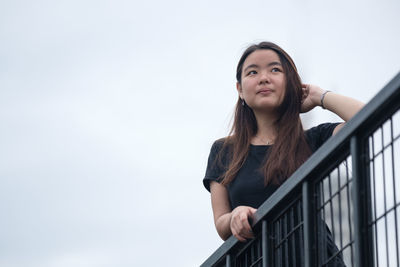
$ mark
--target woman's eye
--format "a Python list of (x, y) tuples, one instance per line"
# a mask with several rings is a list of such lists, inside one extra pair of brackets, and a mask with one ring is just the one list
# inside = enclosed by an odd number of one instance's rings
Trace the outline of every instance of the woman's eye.
[(274, 68), (270, 71), (275, 72), (279, 72), (282, 71), (278, 68)]
[(249, 70), (248, 75), (254, 75), (258, 73), (254, 70), (250, 71)]

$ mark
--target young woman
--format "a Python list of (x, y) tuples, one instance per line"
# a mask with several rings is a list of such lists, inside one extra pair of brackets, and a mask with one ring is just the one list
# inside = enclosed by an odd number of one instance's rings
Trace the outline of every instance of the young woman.
[[(238, 96), (232, 129), (229, 136), (214, 142), (210, 153), (205, 177), (203, 181), (205, 187), (210, 191), (215, 225), (218, 233), (224, 241), (233, 234), (240, 242), (254, 237), (249, 220), (254, 214), (259, 206), (315, 151), (332, 135), (338, 132), (348, 120), (354, 116), (363, 106), (361, 102), (329, 91), (325, 91), (316, 85), (302, 84), (294, 63), (288, 54), (277, 45), (269, 42), (261, 42), (246, 49), (238, 63), (236, 75)], [(345, 123), (324, 123), (307, 131), (303, 130), (299, 114), (310, 111), (318, 105), (336, 114), (343, 119)]]

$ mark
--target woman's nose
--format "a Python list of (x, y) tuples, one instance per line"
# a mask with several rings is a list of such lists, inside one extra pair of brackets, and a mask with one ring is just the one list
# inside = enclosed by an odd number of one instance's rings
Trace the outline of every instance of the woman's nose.
[(260, 81), (258, 82), (263, 83), (269, 83), (270, 81), (269, 75), (265, 72), (261, 72), (260, 79)]

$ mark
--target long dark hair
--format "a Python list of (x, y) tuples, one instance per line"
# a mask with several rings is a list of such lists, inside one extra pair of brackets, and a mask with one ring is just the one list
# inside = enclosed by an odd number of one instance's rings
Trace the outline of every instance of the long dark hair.
[[(238, 63), (236, 75), (237, 82), (241, 85), (243, 64), (247, 57), (256, 50), (264, 49), (273, 51), (277, 53), (281, 62), (286, 81), (286, 88), (284, 98), (281, 104), (278, 108), (278, 118), (275, 124), (277, 132), (276, 139), (270, 149), (268, 158), (261, 167), (264, 174), (265, 184), (280, 184), (288, 178), (300, 165), (304, 163), (311, 154), (311, 150), (306, 140), (300, 118), (300, 113), (302, 97), (302, 84), (295, 65), (292, 59), (284, 50), (274, 43), (268, 42), (260, 42), (262, 43), (252, 45), (245, 50)], [(233, 124), (229, 136), (225, 138), (223, 147), (220, 154), (221, 156), (227, 148), (230, 153), (230, 162), (227, 170), (222, 177), (222, 184), (227, 185), (234, 179), (243, 165), (248, 155), (251, 139), (257, 132), (258, 128), (256, 119), (253, 110), (246, 104), (243, 106), (239, 97), (236, 105)]]

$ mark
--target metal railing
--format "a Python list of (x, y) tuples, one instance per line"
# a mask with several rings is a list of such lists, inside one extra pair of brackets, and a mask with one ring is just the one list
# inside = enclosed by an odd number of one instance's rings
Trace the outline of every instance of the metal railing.
[(240, 242), (232, 236), (219, 247), (201, 266), (275, 267), (282, 266), (292, 267), (299, 266), (355, 266), (359, 267), (378, 266), (400, 266), (400, 104), (400, 72), (353, 118), (334, 137), (330, 139), (304, 164), (257, 210), (253, 224), (255, 238), (244, 243)]

